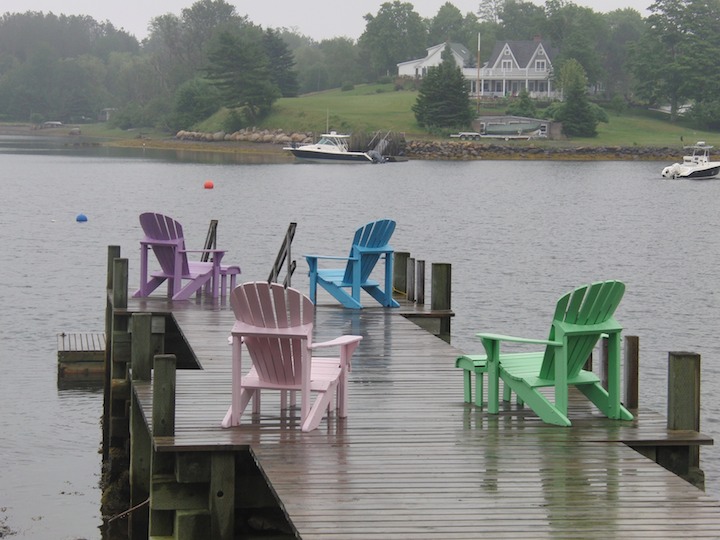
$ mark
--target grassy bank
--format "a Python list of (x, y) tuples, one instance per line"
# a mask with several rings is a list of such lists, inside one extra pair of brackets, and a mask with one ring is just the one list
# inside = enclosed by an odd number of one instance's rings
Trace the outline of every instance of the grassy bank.
[[(261, 129), (282, 129), (287, 132), (295, 131), (320, 133), (329, 128), (344, 132), (360, 132), (391, 131), (404, 133), (407, 140), (449, 140), (447, 136), (429, 134), (417, 125), (411, 109), (417, 98), (417, 92), (408, 90), (395, 91), (392, 84), (377, 85), (359, 85), (350, 91), (333, 90), (304, 95), (296, 98), (283, 98), (277, 101), (271, 114), (256, 126)], [(695, 129), (681, 122), (671, 123), (666, 115), (642, 110), (629, 110), (621, 114), (610, 113), (610, 123), (599, 123), (597, 137), (553, 141), (549, 140), (515, 141), (518, 146), (531, 145), (552, 148), (559, 148), (583, 146), (658, 147), (677, 148), (679, 152), (683, 144), (692, 144), (699, 140), (720, 147), (720, 134)], [(145, 128), (125, 131), (111, 128), (105, 123), (79, 125), (83, 136), (122, 145), (161, 144), (172, 145), (173, 134)], [(187, 128), (210, 133), (222, 130), (228, 111), (221, 111), (200, 124)], [(506, 113), (503, 99), (480, 107), (480, 115), (496, 115)], [(64, 134), (70, 126), (61, 128), (36, 131), (35, 134)]]
[[(417, 125), (411, 109), (417, 98), (417, 91), (394, 91), (393, 85), (359, 85), (353, 90), (345, 92), (338, 89), (294, 98), (278, 99), (271, 115), (257, 126), (262, 128), (322, 132), (328, 127), (341, 131), (390, 131), (405, 132), (407, 139), (425, 139), (434, 138)], [(598, 137), (563, 141), (545, 141), (541, 143), (553, 146), (575, 145), (610, 146), (680, 146), (704, 140), (711, 144), (720, 143), (720, 134), (695, 129), (682, 123), (671, 123), (667, 116), (646, 111), (629, 110), (621, 114), (610, 113), (610, 122), (598, 124)], [(499, 106), (481, 106), (480, 115), (505, 114), (505, 108), (500, 102)], [(221, 126), (223, 115), (217, 115), (205, 124), (208, 128)]]

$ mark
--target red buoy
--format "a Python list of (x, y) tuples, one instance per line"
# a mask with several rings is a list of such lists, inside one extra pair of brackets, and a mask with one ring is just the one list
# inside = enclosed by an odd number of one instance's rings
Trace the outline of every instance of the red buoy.
[(205, 180), (204, 187), (206, 189), (212, 189), (214, 188), (214, 184), (211, 180), (207, 180), (206, 182)]

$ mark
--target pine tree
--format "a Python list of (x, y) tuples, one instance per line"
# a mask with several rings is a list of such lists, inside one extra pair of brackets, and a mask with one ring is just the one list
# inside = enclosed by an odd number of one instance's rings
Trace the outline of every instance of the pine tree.
[(422, 83), (416, 103), (412, 108), (419, 125), (428, 128), (463, 128), (468, 126), (472, 120), (473, 113), (465, 80), (460, 69), (455, 63), (449, 46), (446, 46), (442, 56), (443, 60), (439, 66), (430, 68)]
[(249, 39), (245, 39), (234, 33), (226, 31), (220, 33), (208, 54), (209, 65), (206, 69), (208, 80), (216, 86), (226, 107), (233, 108), (243, 108), (246, 117), (250, 122), (259, 119), (269, 112), (273, 102), (281, 95), (278, 87), (272, 80), (265, 51), (261, 45)]
[(563, 64), (560, 71), (560, 79), (565, 99), (555, 118), (563, 124), (563, 133), (569, 136), (588, 137), (593, 137), (597, 135), (598, 118), (587, 97), (587, 79), (583, 68), (576, 60), (570, 59)]

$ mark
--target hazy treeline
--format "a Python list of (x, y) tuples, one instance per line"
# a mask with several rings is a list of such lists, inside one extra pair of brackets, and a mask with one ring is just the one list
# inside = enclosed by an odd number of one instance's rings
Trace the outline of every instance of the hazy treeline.
[[(4, 14), (0, 20), (0, 120), (79, 122), (97, 118), (102, 109), (114, 109), (114, 119), (121, 127), (152, 126), (170, 129), (188, 128), (222, 107), (233, 109), (236, 128), (263, 116), (277, 98), (393, 77), (399, 62), (424, 56), (426, 47), (447, 41), (462, 43), (472, 51), (480, 50), (481, 63), (488, 59), (495, 40), (527, 40), (539, 35), (561, 51), (556, 65), (573, 58), (583, 66), (590, 86), (602, 99), (653, 104), (671, 104), (674, 110), (689, 100), (705, 107), (706, 115), (716, 105), (720, 117), (718, 76), (720, 0), (656, 0), (647, 19), (631, 8), (603, 14), (565, 0), (548, 0), (543, 7), (524, 0), (481, 0), (477, 12), (461, 13), (450, 1), (443, 4), (433, 18), (421, 18), (410, 2), (385, 2), (375, 14), (367, 14), (365, 32), (356, 40), (342, 36), (317, 42), (296, 29), (260, 27), (223, 0), (199, 0), (176, 15), (166, 14), (148, 21), (149, 35), (142, 42), (108, 22), (99, 22), (87, 16), (65, 16), (33, 12)], [(692, 74), (688, 66), (703, 67)]]

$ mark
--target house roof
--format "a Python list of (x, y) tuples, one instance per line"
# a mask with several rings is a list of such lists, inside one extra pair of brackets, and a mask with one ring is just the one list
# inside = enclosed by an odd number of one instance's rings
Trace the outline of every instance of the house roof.
[(463, 67), (471, 63), (472, 56), (467, 47), (459, 43), (449, 42), (451, 43), (443, 43), (435, 45), (426, 49), (427, 52), (426, 57), (419, 59), (413, 59), (405, 62), (397, 63), (398, 66), (423, 63), (435, 55), (442, 52), (445, 48), (446, 45), (449, 45), (454, 57), (458, 57), (462, 59), (462, 64), (458, 67)]
[(550, 62), (554, 60), (558, 53), (558, 50), (550, 45), (549, 42), (541, 40), (526, 40), (522, 41), (519, 40), (515, 41), (497, 41), (487, 64), (488, 67), (494, 67), (506, 47), (508, 47), (520, 68), (526, 68), (536, 54), (541, 47)]

